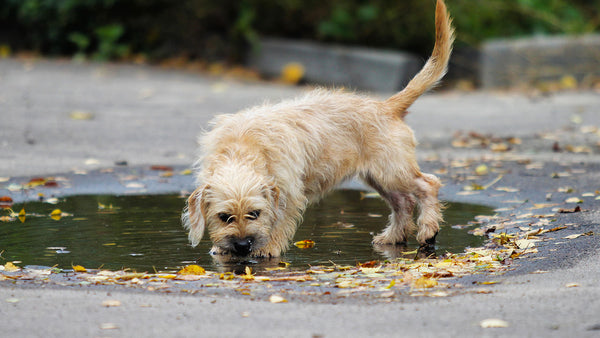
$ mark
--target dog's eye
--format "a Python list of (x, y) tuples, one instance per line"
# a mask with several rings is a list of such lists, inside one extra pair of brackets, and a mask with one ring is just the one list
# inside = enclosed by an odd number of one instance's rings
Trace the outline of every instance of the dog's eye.
[(221, 221), (228, 224), (232, 223), (235, 219), (234, 216), (231, 215), (226, 213), (219, 213), (218, 216)]
[(260, 215), (261, 211), (259, 210), (255, 210), (250, 212), (246, 215), (246, 219), (252, 220), (256, 220)]

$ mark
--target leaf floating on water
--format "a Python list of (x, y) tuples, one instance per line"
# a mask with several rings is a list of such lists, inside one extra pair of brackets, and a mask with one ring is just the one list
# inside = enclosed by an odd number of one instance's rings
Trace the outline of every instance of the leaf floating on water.
[(256, 277), (252, 274), (252, 269), (248, 266), (246, 266), (245, 269), (245, 274), (240, 277), (246, 280), (252, 280)]
[(182, 275), (204, 275), (205, 273), (205, 269), (198, 265), (188, 265), (184, 267), (184, 268), (177, 272), (177, 274)]
[(503, 320), (494, 318), (490, 318), (488, 319), (482, 320), (479, 325), (483, 328), (504, 328), (509, 327), (509, 323)]
[(50, 214), (50, 216), (53, 220), (58, 221), (61, 219), (62, 215), (62, 211), (59, 209), (54, 209)]
[(295, 246), (301, 249), (307, 249), (312, 248), (315, 246), (315, 242), (311, 240), (304, 240), (293, 243)]

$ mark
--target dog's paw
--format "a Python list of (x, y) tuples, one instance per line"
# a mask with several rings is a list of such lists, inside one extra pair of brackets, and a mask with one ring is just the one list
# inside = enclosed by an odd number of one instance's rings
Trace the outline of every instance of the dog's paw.
[(397, 245), (397, 244), (401, 245), (406, 243), (406, 239), (404, 238), (392, 238), (385, 232), (378, 235), (374, 236), (372, 243), (374, 245)]

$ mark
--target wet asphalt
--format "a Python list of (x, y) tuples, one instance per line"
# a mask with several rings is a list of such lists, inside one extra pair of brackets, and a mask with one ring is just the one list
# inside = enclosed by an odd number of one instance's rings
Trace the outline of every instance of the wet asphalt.
[[(576, 91), (555, 93), (523, 92), (471, 92), (441, 91), (422, 97), (411, 109), (406, 121), (413, 127), (420, 143), (418, 150), (422, 170), (438, 174), (444, 183), (441, 199), (487, 205), (497, 208), (508, 232), (535, 220), (537, 215), (580, 206), (581, 212), (556, 214), (552, 224), (568, 225), (567, 229), (552, 233), (536, 244), (539, 252), (514, 261), (509, 272), (496, 278), (500, 282), (490, 286), (490, 294), (469, 292), (446, 298), (401, 298), (389, 303), (375, 303), (360, 298), (318, 303), (309, 297), (275, 305), (264, 299), (249, 300), (240, 296), (212, 294), (158, 294), (122, 288), (97, 288), (49, 287), (28, 283), (0, 282), (1, 331), (9, 336), (221, 336), (326, 337), (351, 336), (449, 336), (598, 337), (600, 328), (600, 258), (598, 238), (600, 220), (600, 136), (600, 92)], [(193, 175), (182, 174), (193, 165), (197, 152), (196, 137), (215, 114), (235, 112), (251, 105), (293, 97), (308, 88), (289, 86), (144, 66), (103, 64), (77, 64), (63, 60), (25, 60), (3, 59), (0, 65), (0, 196), (11, 196), (16, 203), (38, 198), (41, 191), (45, 198), (85, 194), (132, 194), (185, 193), (194, 189)], [(14, 191), (35, 177), (55, 177), (58, 186)], [(509, 322), (506, 328), (481, 328), (480, 321), (495, 317)], [(475, 275), (459, 280), (467, 288), (488, 277)], [(162, 177), (155, 166), (172, 166), (175, 176)], [(100, 305), (107, 298), (118, 298), (123, 305), (109, 308)], [(594, 235), (567, 240), (568, 235), (590, 232)], [(475, 172), (479, 165), (486, 165), (486, 172)], [(577, 196), (581, 204), (565, 202)], [(486, 190), (467, 190), (488, 185)], [(384, 98), (387, 93), (371, 93)]]

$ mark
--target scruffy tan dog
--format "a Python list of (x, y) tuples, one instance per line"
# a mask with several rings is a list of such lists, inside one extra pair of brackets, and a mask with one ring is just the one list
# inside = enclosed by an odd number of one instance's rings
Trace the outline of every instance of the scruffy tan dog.
[[(201, 138), (202, 156), (199, 161), (198, 187), (190, 196), (182, 218), (193, 246), (199, 244), (206, 226), (213, 244), (213, 253), (240, 256), (277, 257), (287, 249), (308, 203), (316, 201), (342, 181), (357, 176), (377, 191), (391, 207), (388, 227), (373, 239), (374, 244), (395, 244), (403, 242), (414, 228), (418, 229), (416, 238), (423, 245), (434, 243), (442, 216), (437, 196), (441, 183), (435, 176), (421, 172), (415, 157), (416, 142), (412, 131), (403, 120), (408, 108), (417, 98), (441, 79), (446, 71), (454, 37), (450, 18), (443, 0), (438, 0), (436, 8), (436, 42), (432, 55), (421, 70), (402, 91), (382, 102), (355, 94), (319, 89), (311, 92), (302, 97), (272, 105), (254, 107), (235, 114), (218, 116), (215, 120), (213, 129)], [(413, 221), (413, 208), (418, 205), (417, 227)]]

